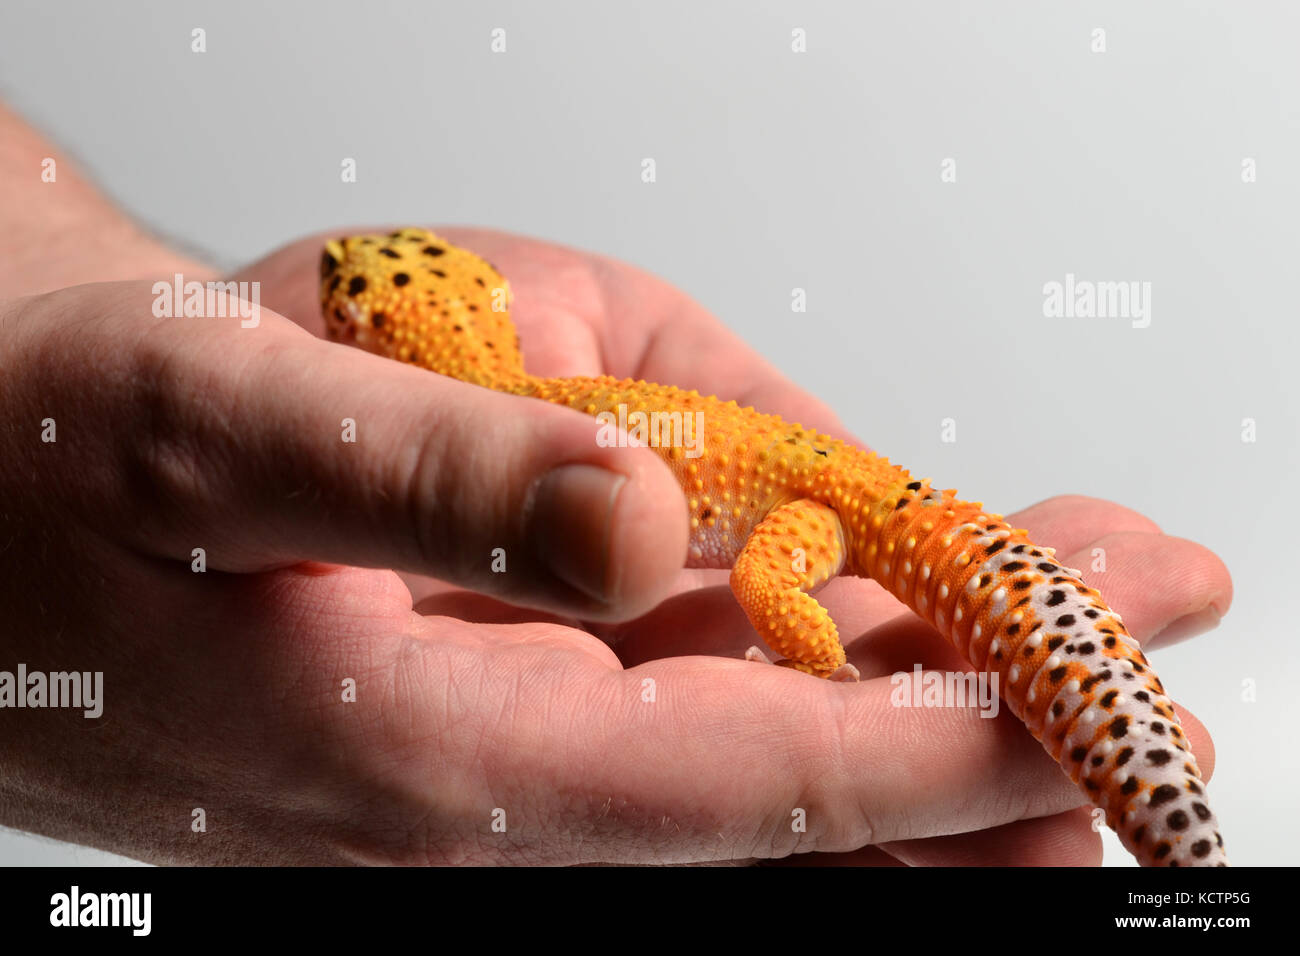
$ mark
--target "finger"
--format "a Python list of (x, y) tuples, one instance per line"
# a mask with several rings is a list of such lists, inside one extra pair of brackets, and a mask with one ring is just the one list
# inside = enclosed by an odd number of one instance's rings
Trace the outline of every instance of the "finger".
[(1081, 808), (1047, 817), (1019, 821), (980, 831), (914, 840), (894, 841), (845, 853), (807, 853), (772, 861), (765, 865), (782, 866), (917, 866), (940, 867), (1003, 866), (1097, 866), (1102, 859), (1102, 842), (1092, 827), (1092, 816), (1088, 810)]
[(1232, 601), (1231, 577), (1220, 559), (1205, 547), (1184, 539), (1139, 532), (1121, 532), (1102, 536), (1085, 549), (1065, 558), (1083, 571), (1084, 582), (1100, 590), (1109, 606), (1120, 613), (1131, 634), (1148, 650), (1186, 639), (1215, 627)]
[(662, 279), (624, 262), (559, 245), (484, 229), (448, 228), (436, 230), (457, 244), (473, 250), (495, 264), (508, 277), (515, 294), (514, 317), (521, 330), (529, 371), (547, 376), (606, 374), (661, 382), (722, 397), (852, 440), (837, 417), (824, 403), (793, 384), (708, 311)]
[[(596, 619), (641, 613), (670, 586), (685, 556), (687, 530), (681, 494), (667, 467), (646, 449), (600, 447), (594, 419), (547, 403), (514, 398), (311, 338), (265, 310), (257, 329), (243, 329), (237, 320), (140, 322), (151, 313), (149, 286), (127, 283), (111, 287), (84, 287), (59, 293), (66, 309), (103, 309), (102, 297), (114, 295), (119, 321), (73, 328), (79, 348), (65, 352), (97, 357), (96, 379), (114, 381), (121, 392), (110, 404), (99, 393), (89, 397), (98, 415), (111, 406), (118, 426), (98, 433), (119, 436), (109, 469), (89, 473), (124, 476), (93, 508), (92, 521), (115, 524), (119, 534), (150, 554), (190, 560), (192, 548), (203, 547), (210, 569), (250, 571), (306, 559), (371, 567), (398, 567), (493, 593), (508, 601)], [(87, 435), (55, 446), (76, 474), (87, 474)]]
[(1025, 528), (1036, 543), (1055, 548), (1063, 554), (1075, 551), (1106, 534), (1126, 531), (1159, 533), (1160, 529), (1152, 520), (1136, 511), (1106, 500), (1079, 495), (1060, 495), (1038, 503), (1006, 517), (1013, 525)]
[[(434, 227), (437, 233), (491, 261), (509, 280), (515, 297), (511, 318), (519, 329), (527, 369), (535, 375), (562, 376), (611, 374), (657, 381), (734, 400), (849, 440), (854, 440), (827, 405), (792, 383), (702, 307), (667, 282), (625, 263), (552, 243), (492, 230), (458, 227)], [(261, 278), (272, 292), (265, 303), (315, 334), (322, 335), (325, 326), (319, 315), (317, 266), (323, 241), (341, 235), (391, 231), (392, 226), (339, 229), (299, 241), (238, 272), (233, 278)]]
[(908, 866), (1099, 866), (1102, 860), (1102, 843), (1099, 832), (1093, 826), (1093, 813), (1086, 807), (1060, 814), (1018, 821), (984, 830), (920, 840), (896, 841), (882, 844), (880, 848)]
[[(1104, 554), (1104, 572), (1085, 570), (1084, 577), (1123, 618), (1131, 634), (1145, 647), (1160, 646), (1159, 635), (1184, 628), (1184, 621), (1218, 617), (1218, 607), (1230, 600), (1231, 585), (1222, 563), (1207, 549), (1182, 539), (1140, 532), (1122, 532), (1097, 539), (1081, 550), (1059, 556), (1065, 564), (1086, 567)], [(964, 658), (931, 627), (913, 615), (893, 617), (846, 644), (850, 659), (865, 677), (877, 677), (910, 670), (915, 662), (922, 661), (926, 667), (944, 670), (969, 670)]]

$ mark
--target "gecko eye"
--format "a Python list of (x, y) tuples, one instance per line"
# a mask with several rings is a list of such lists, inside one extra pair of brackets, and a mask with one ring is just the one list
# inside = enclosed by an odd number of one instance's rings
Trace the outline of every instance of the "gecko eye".
[(320, 263), (320, 277), (323, 279), (328, 278), (338, 267), (340, 263), (340, 259), (327, 247), (322, 253)]

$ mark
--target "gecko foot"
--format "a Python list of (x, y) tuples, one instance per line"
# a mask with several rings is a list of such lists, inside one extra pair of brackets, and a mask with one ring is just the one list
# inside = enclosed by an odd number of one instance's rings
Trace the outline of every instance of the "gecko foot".
[[(853, 665), (847, 662), (825, 678), (837, 682), (860, 682), (860, 671)], [(747, 661), (757, 662), (769, 664), (773, 663), (759, 646), (755, 645), (747, 649), (744, 656)], [(775, 661), (776, 665), (798, 670), (805, 673), (816, 674), (808, 665), (791, 660)]]
[(829, 676), (828, 680), (839, 682), (859, 682), (861, 678), (860, 671), (853, 665), (847, 662), (842, 665), (833, 673)]

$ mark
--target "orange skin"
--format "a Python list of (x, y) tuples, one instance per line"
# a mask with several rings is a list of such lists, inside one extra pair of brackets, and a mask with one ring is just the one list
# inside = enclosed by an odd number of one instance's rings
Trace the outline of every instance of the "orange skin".
[(509, 313), (507, 281), (486, 261), (421, 228), (327, 242), (321, 261), (321, 301), (330, 337), (477, 385), (561, 404), (597, 417), (624, 442), (626, 429), (655, 447), (685, 493), (692, 528), (687, 563), (695, 567), (732, 567), (732, 588), (755, 629), (783, 658), (780, 663), (819, 677), (859, 677), (847, 660), (832, 619), (809, 593), (842, 571), (880, 581), (930, 622), (978, 668), (999, 679), (1005, 701), (1104, 814), (1144, 865), (1225, 865), (1222, 838), (1206, 801), (1201, 774), (1163, 687), (1122, 621), (1074, 571), (978, 503), (958, 501), (951, 490), (940, 493), (875, 454), (749, 408), (677, 388), (610, 376), (545, 378), (527, 374)]

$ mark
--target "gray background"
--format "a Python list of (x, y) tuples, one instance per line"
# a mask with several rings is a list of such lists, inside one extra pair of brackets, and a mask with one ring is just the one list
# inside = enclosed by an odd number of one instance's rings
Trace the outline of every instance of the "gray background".
[[(1289, 732), (1296, 711), (1295, 572), (1297, 181), (1300, 11), (1284, 3), (521, 3), (67, 3), (6, 1), (0, 13), (0, 93), (77, 157), (117, 201), (150, 226), (229, 265), (250, 260), (310, 230), (384, 221), (482, 224), (540, 236), (636, 262), (688, 290), (796, 380), (831, 402), (854, 432), (917, 473), (1008, 512), (1057, 493), (1076, 492), (1119, 500), (1219, 552), (1235, 576), (1235, 607), (1217, 632), (1155, 656), (1165, 682), (1214, 732), (1219, 764), (1210, 790), (1235, 864), (1295, 863), (1300, 827), (1296, 749)], [(1152, 325), (1142, 330), (1123, 319), (1044, 319), (1042, 285), (1070, 272), (1087, 279), (1152, 282)], [(109, 855), (0, 832), (0, 862), (113, 862)], [(340, 184), (339, 162), (356, 157), (360, 182)], [(791, 288), (808, 289), (808, 314), (791, 315)], [(192, 27), (207, 29), (208, 53), (189, 52)], [(507, 29), (508, 53), (489, 52), (489, 31)], [(642, 157), (658, 161), (658, 183), (639, 181)], [(791, 28), (807, 29), (808, 52), (791, 53)], [(957, 419), (958, 442), (940, 442), (940, 420)], [(1258, 161), (1258, 183), (1241, 183), (1242, 158)], [(939, 182), (944, 157), (957, 159), (958, 182)], [(1092, 28), (1106, 29), (1107, 53), (1089, 52)], [(1258, 442), (1242, 443), (1242, 418), (1258, 420)], [(1108, 832), (1108, 863), (1130, 862)], [(1258, 702), (1242, 702), (1242, 681), (1256, 681)]]

